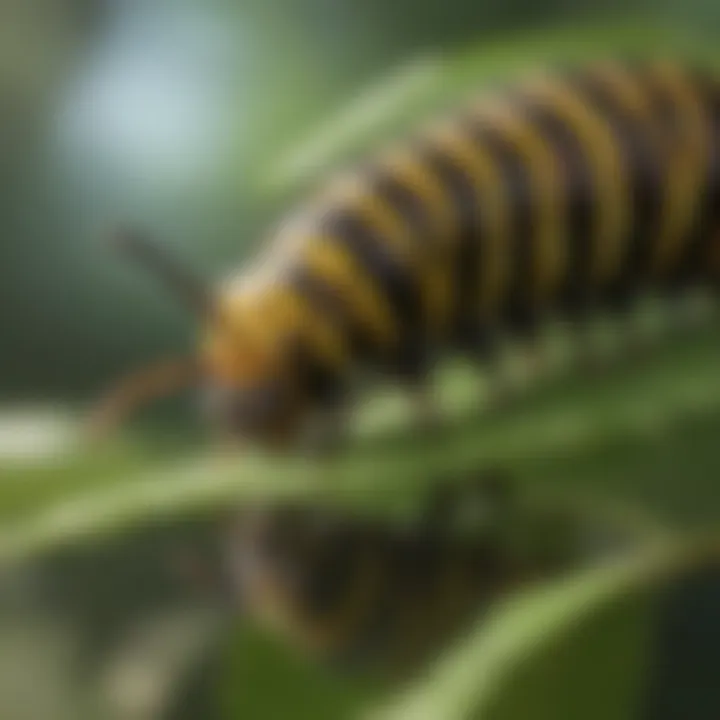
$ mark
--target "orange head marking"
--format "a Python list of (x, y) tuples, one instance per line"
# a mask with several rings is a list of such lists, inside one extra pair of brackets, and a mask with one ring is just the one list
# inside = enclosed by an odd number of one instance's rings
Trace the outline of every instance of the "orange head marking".
[(291, 441), (296, 433), (300, 415), (301, 403), (293, 368), (286, 353), (286, 345), (278, 334), (269, 331), (262, 296), (239, 297), (233, 293), (229, 293), (218, 302), (223, 321), (210, 324), (203, 345), (202, 358), (206, 379), (206, 406), (212, 418), (224, 431), (232, 436), (251, 438), (276, 447), (282, 447)]

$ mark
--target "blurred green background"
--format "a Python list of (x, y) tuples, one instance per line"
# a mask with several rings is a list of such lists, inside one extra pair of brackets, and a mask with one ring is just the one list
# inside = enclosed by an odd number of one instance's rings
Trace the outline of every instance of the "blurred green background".
[[(60, 448), (73, 445), (73, 415), (116, 375), (149, 359), (193, 347), (193, 320), (151, 279), (107, 250), (106, 231), (120, 220), (145, 226), (211, 278), (230, 273), (260, 244), (265, 230), (298, 196), (313, 164), (322, 168), (366, 149), (428, 109), (503, 74), (552, 60), (637, 50), (690, 53), (719, 64), (720, 6), (713, 0), (508, 1), (426, 0), (4, 0), (0, 1), (0, 558), (12, 567), (0, 573), (0, 717), (19, 719), (342, 718), (376, 698), (373, 692), (309, 667), (245, 627), (217, 642), (228, 619), (214, 604), (180, 583), (167, 567), (178, 547), (204, 542), (212, 529), (212, 511), (239, 491), (310, 486), (307, 469), (261, 462), (227, 472), (208, 462), (194, 440), (162, 445), (152, 433), (93, 454), (76, 451), (49, 461), (40, 453), (50, 433)], [(662, 351), (646, 365), (623, 368), (598, 381), (572, 376), (541, 386), (519, 404), (490, 417), (462, 414), (469, 380), (452, 376), (443, 387), (459, 418), (438, 440), (420, 448), (411, 434), (391, 435), (394, 411), (384, 404), (369, 412), (365, 425), (380, 436), (360, 439), (338, 472), (338, 486), (351, 503), (389, 514), (412, 506), (433, 472), (497, 461), (513, 467), (527, 488), (562, 494), (579, 489), (640, 508), (674, 529), (715, 526), (720, 513), (718, 438), (720, 431), (720, 337), (708, 328)], [(628, 591), (626, 577), (604, 581), (633, 607), (621, 607), (603, 650), (583, 642), (592, 679), (617, 656), (635, 657), (624, 645), (643, 622), (628, 620), (648, 590)], [(522, 718), (559, 692), (567, 666), (586, 667), (566, 646), (553, 681), (542, 675), (524, 708), (486, 696), (491, 718)], [(587, 701), (583, 718), (606, 717), (613, 702), (627, 706), (629, 669), (605, 695), (610, 705)], [(434, 713), (422, 717), (456, 718), (431, 691)], [(521, 624), (510, 620), (497, 656)], [(570, 699), (564, 714), (537, 717), (580, 717)], [(171, 417), (190, 414), (184, 405), (172, 408)]]

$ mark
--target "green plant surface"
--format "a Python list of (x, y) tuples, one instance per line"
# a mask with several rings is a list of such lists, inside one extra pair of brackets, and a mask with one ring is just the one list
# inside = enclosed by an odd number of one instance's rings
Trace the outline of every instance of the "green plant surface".
[(666, 542), (608, 564), (576, 574), (564, 581), (548, 584), (510, 600), (435, 665), (424, 680), (385, 707), (366, 716), (370, 720), (466, 720), (471, 717), (492, 720), (571, 720), (578, 718), (593, 720), (637, 718), (644, 701), (651, 655), (653, 626), (657, 619), (658, 602), (670, 585), (683, 583), (691, 568), (712, 567), (718, 573), (718, 539)]
[(565, 26), (551, 30), (529, 32), (457, 51), (429, 54), (405, 63), (362, 91), (309, 131), (293, 145), (265, 163), (258, 177), (258, 189), (273, 194), (286, 194), (332, 169), (348, 163), (440, 112), (452, 108), (469, 96), (491, 89), (493, 85), (511, 80), (537, 68), (579, 64), (598, 58), (624, 56), (670, 56), (714, 67), (718, 66), (718, 49), (711, 38), (653, 22), (647, 18), (633, 22), (600, 25), (594, 28)]
[(371, 687), (355, 678), (312, 664), (275, 641), (269, 641), (265, 635), (251, 627), (242, 627), (234, 637), (238, 638), (231, 646), (222, 675), (218, 681), (223, 717), (236, 718), (259, 716), (270, 718), (294, 717), (298, 720), (331, 720), (354, 717), (362, 707), (368, 707), (375, 695)]
[(0, 535), (0, 552), (6, 556), (44, 548), (163, 517), (167, 518), (217, 507), (245, 496), (292, 493), (333, 492), (339, 500), (377, 508), (403, 497), (413, 497), (438, 476), (486, 464), (506, 466), (529, 484), (620, 495), (684, 523), (716, 519), (720, 497), (715, 481), (720, 463), (715, 447), (720, 425), (720, 376), (716, 371), (716, 359), (720, 354), (720, 339), (711, 330), (680, 347), (670, 347), (643, 363), (622, 366), (591, 382), (577, 375), (543, 383), (500, 411), (473, 412), (473, 403), (482, 404), (482, 390), (475, 375), (455, 368), (438, 381), (438, 392), (447, 416), (446, 427), (421, 443), (400, 398), (383, 396), (365, 406), (357, 422), (357, 436), (343, 456), (323, 467), (313, 460), (271, 458), (252, 453), (239, 458), (185, 453), (179, 461), (155, 458), (144, 467), (140, 450), (107, 454), (106, 458), (80, 459), (55, 470), (6, 472), (0, 485), (0, 513), (4, 519)]

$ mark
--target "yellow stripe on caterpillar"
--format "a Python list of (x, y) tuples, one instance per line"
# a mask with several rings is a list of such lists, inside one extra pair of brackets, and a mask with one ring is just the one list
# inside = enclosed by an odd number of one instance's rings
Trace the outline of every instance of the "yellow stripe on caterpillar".
[(705, 180), (709, 155), (709, 140), (710, 130), (701, 102), (686, 77), (675, 64), (668, 62), (658, 62), (650, 65), (650, 74), (671, 96), (678, 111), (679, 126), (669, 129), (669, 155), (668, 192), (663, 208), (662, 222), (654, 256), (653, 271), (661, 277), (673, 269), (677, 258), (683, 249), (683, 241), (688, 241), (702, 200), (702, 187)]
[(537, 248), (533, 247), (532, 253), (537, 264), (533, 269), (534, 298), (539, 301), (548, 300), (559, 285), (567, 267), (567, 225), (565, 221), (566, 189), (561, 181), (561, 171), (556, 153), (551, 150), (542, 136), (528, 119), (509, 103), (501, 102), (487, 103), (481, 102), (475, 106), (476, 117), (483, 122), (492, 123), (511, 145), (515, 147), (523, 159), (531, 179), (531, 196), (535, 215), (533, 224)]
[(588, 161), (593, 170), (597, 196), (594, 204), (596, 235), (593, 241), (592, 280), (599, 286), (609, 282), (618, 275), (628, 248), (623, 241), (627, 238), (631, 215), (630, 198), (627, 173), (624, 164), (625, 160), (606, 120), (598, 113), (586, 105), (566, 83), (546, 72), (537, 75), (523, 87), (531, 97), (558, 114), (571, 128), (582, 144)]
[(325, 279), (335, 287), (342, 296), (348, 300), (354, 311), (371, 330), (382, 347), (386, 349), (394, 345), (400, 335), (397, 329), (392, 310), (376, 287), (376, 279), (366, 275), (350, 254), (330, 238), (316, 239), (304, 249), (301, 262), (314, 274)]
[(355, 214), (377, 233), (381, 242), (387, 242), (389, 250), (402, 265), (419, 279), (422, 287), (426, 313), (430, 326), (436, 328), (440, 326), (447, 302), (443, 268), (436, 261), (436, 253), (413, 237), (410, 225), (390, 204), (377, 189), (372, 186), (369, 172), (363, 169), (342, 177), (326, 197), (332, 202), (341, 203), (348, 211)]
[(410, 145), (403, 145), (392, 149), (380, 157), (377, 164), (378, 169), (405, 187), (421, 201), (428, 211), (430, 221), (428, 237), (415, 239), (416, 252), (423, 254), (427, 284), (430, 327), (437, 333), (444, 328), (452, 299), (451, 276), (451, 264), (458, 237), (457, 230), (460, 220), (456, 213), (450, 192), (423, 161), (417, 151)]
[(255, 323), (259, 333), (263, 334), (268, 345), (281, 345), (289, 339), (302, 342), (307, 342), (308, 346), (316, 349), (329, 366), (339, 368), (347, 366), (351, 358), (350, 349), (341, 329), (334, 326), (328, 318), (316, 312), (301, 295), (288, 286), (275, 286), (267, 291), (266, 302), (259, 312)]
[(509, 226), (510, 200), (504, 192), (500, 174), (493, 160), (481, 145), (468, 136), (455, 119), (434, 124), (427, 129), (427, 139), (434, 143), (463, 169), (469, 176), (476, 193), (478, 204), (482, 206), (481, 221), (482, 225), (479, 258), (478, 309), (480, 317), (489, 318), (501, 304), (503, 295), (509, 286), (512, 261), (509, 250), (508, 233)]

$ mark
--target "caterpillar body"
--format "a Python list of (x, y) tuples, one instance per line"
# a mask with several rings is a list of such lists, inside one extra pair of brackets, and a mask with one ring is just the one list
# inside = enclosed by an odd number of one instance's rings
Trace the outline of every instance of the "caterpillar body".
[[(697, 285), (715, 289), (720, 278), (720, 79), (708, 71), (661, 59), (638, 62), (602, 61), (568, 71), (543, 71), (471, 102), (348, 172), (339, 174), (280, 226), (259, 260), (214, 293), (189, 293), (208, 321), (199, 362), (193, 368), (211, 385), (214, 409), (234, 434), (281, 446), (298, 439), (316, 417), (332, 418), (361, 371), (381, 372), (420, 388), (434, 362), (445, 353), (466, 353), (487, 361), (503, 333), (531, 341), (542, 319), (557, 315), (580, 325), (598, 309), (622, 313), (641, 293), (652, 291), (670, 296)], [(117, 414), (122, 405), (165, 388), (156, 382), (130, 384), (107, 406)], [(192, 284), (136, 238), (130, 244), (174, 280)]]

